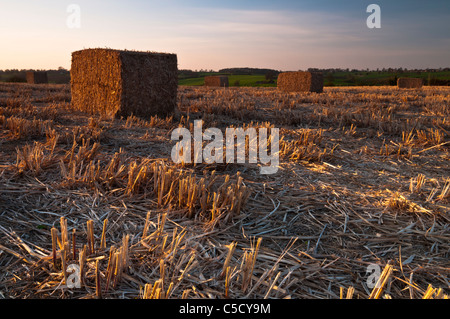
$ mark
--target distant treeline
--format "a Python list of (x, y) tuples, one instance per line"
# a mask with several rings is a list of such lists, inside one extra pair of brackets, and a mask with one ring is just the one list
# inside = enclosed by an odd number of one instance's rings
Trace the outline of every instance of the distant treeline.
[(227, 73), (233, 75), (264, 75), (273, 73), (274, 74), (278, 75), (281, 71), (276, 70), (272, 69), (256, 68), (252, 68), (242, 67), (240, 68), (227, 68), (219, 70), (219, 73)]
[[(318, 68), (310, 68), (306, 71), (317, 72), (322, 72), (324, 75), (324, 86), (367, 86), (396, 85), (398, 77), (415, 77), (422, 78), (425, 85), (442, 85), (446, 86), (450, 85), (450, 68), (426, 69), (383, 68), (374, 70), (365, 69), (335, 68), (320, 69)], [(179, 80), (201, 78), (208, 75), (229, 75), (233, 76), (244, 75), (264, 75), (266, 80), (260, 84), (275, 83), (278, 75), (281, 71), (272, 69), (258, 68), (236, 67), (238, 68), (227, 68), (216, 71), (210, 70), (179, 70)]]
[(367, 86), (396, 85), (399, 77), (422, 78), (424, 85), (442, 86), (446, 86), (450, 85), (450, 68), (430, 69), (414, 69), (392, 68), (384, 68), (373, 70), (341, 69), (309, 69), (309, 71), (321, 71), (324, 75), (324, 86)]
[[(396, 85), (398, 77), (415, 77), (422, 78), (425, 85), (437, 85), (450, 86), (450, 68), (424, 69), (386, 68), (372, 70), (367, 69), (331, 68), (325, 69), (311, 68), (306, 71), (322, 72), (324, 75), (324, 86), (365, 86)], [(225, 68), (217, 71), (211, 70), (194, 70), (182, 69), (178, 71), (178, 76), (179, 80), (202, 78), (209, 75), (216, 75), (220, 74), (234, 76), (244, 76), (253, 75), (264, 76), (263, 79), (254, 84), (272, 84), (276, 85), (276, 79), (281, 71), (273, 69), (260, 68), (236, 67), (234, 68)], [(0, 82), (26, 82), (26, 72), (31, 70), (24, 70), (11, 69), (9, 70), (0, 70)], [(61, 67), (55, 70), (46, 70), (47, 72), (49, 83), (61, 84), (70, 83), (70, 71)]]
[[(14, 82), (18, 83), (22, 82), (26, 82), (26, 72), (31, 70), (24, 69), (20, 70), (14, 69), (7, 70), (0, 70), (0, 82)], [(46, 71), (47, 73), (49, 83), (59, 84), (63, 84), (70, 83), (70, 71), (61, 67), (56, 70), (33, 70), (36, 71)]]
[(238, 68), (229, 68), (221, 69), (217, 71), (211, 70), (193, 70), (183, 69), (179, 70), (179, 78), (181, 79), (190, 78), (203, 77), (207, 75), (221, 74), (222, 75), (226, 74), (227, 75), (262, 75), (266, 76), (268, 75), (274, 77), (278, 75), (282, 71), (272, 69), (256, 68), (240, 67)]

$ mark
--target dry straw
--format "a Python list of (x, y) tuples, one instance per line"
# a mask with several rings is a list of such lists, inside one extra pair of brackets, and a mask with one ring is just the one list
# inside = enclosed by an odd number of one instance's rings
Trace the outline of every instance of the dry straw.
[(147, 118), (156, 115), (164, 117), (173, 112), (176, 106), (178, 74), (177, 67), (177, 56), (173, 54), (114, 50), (108, 49), (88, 49), (72, 52), (71, 80), (72, 98), (72, 105), (76, 109), (95, 114), (100, 114), (109, 116), (126, 117), (133, 114), (140, 117)]
[(393, 270), (394, 270), (392, 265), (388, 264), (387, 264), (383, 270), (376, 284), (369, 297), (369, 299), (379, 299), (379, 298), (392, 274)]
[(280, 73), (278, 77), (277, 86), (280, 91), (287, 92), (310, 92), (323, 93), (323, 74), (318, 72), (305, 72), (299, 71), (297, 72), (288, 72)]
[(53, 227), (51, 230), (52, 244), (52, 257), (54, 269), (58, 268), (57, 267), (56, 265), (57, 255), (57, 229)]
[(206, 76), (204, 80), (204, 84), (205, 86), (216, 87), (228, 87), (229, 85), (229, 81), (227, 76)]
[(398, 88), (421, 88), (423, 84), (423, 80), (420, 78), (398, 78), (397, 83)]
[[(421, 93), (389, 87), (357, 88), (326, 88), (326, 94), (286, 94), (271, 88), (242, 88), (235, 90), (182, 87), (179, 91), (183, 98), (180, 109), (184, 118), (171, 124), (189, 126), (189, 112), (207, 115), (210, 122), (229, 127), (233, 125), (248, 127), (279, 125), (284, 142), (280, 147), (280, 171), (266, 179), (253, 165), (180, 165), (162, 161), (170, 152), (167, 122), (153, 125), (129, 119), (130, 132), (124, 126), (125, 121), (108, 121), (79, 114), (67, 116), (48, 132), (47, 143), (24, 134), (19, 144), (9, 140), (12, 127), (3, 126), (7, 137), (0, 142), (5, 149), (0, 158), (0, 237), (0, 292), (7, 298), (135, 298), (275, 298), (448, 298), (448, 274), (450, 180), (447, 173), (449, 132), (448, 87), (424, 87)], [(64, 268), (80, 263), (81, 288), (64, 288)], [(14, 116), (31, 120), (36, 114), (27, 113), (32, 108), (20, 106), (0, 108), (5, 121)], [(367, 267), (374, 263), (385, 269), (374, 291), (367, 286)], [(105, 132), (108, 138), (98, 138), (96, 130)], [(16, 145), (21, 154), (15, 164)], [(68, 109), (54, 107), (62, 115)], [(28, 152), (22, 152), (25, 145), (32, 146)], [(73, 278), (67, 269), (68, 284)], [(89, 228), (84, 225), (89, 220), (94, 222)], [(78, 256), (72, 253), (73, 247), (79, 250)], [(262, 122), (250, 124), (249, 118)], [(75, 224), (79, 230), (73, 238)]]

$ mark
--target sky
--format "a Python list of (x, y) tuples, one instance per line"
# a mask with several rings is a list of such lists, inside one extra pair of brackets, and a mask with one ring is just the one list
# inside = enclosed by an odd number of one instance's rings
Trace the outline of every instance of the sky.
[[(179, 69), (210, 70), (232, 67), (270, 68), (284, 71), (291, 70), (304, 70), (311, 67), (372, 69), (388, 67), (419, 68), (450, 67), (450, 0), (275, 0), (192, 0), (131, 0), (125, 1), (107, 0), (0, 0), (0, 69), (55, 69), (59, 67), (70, 69), (71, 52), (87, 48), (106, 48), (177, 53)], [(366, 21), (371, 13), (366, 12), (367, 6), (372, 3), (380, 6), (381, 28), (368, 29)]]

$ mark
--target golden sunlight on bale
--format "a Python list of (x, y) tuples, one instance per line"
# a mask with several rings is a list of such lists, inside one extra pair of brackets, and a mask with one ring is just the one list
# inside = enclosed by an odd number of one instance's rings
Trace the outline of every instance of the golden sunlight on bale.
[(398, 78), (397, 83), (398, 88), (421, 88), (423, 84), (423, 80), (420, 78)]
[(305, 72), (299, 71), (297, 72), (288, 72), (280, 73), (278, 77), (277, 85), (278, 89), (284, 92), (310, 92), (323, 93), (323, 74), (316, 72)]
[(147, 118), (156, 115), (163, 117), (173, 112), (176, 106), (178, 77), (177, 62), (177, 55), (173, 54), (146, 52), (123, 51), (108, 49), (87, 49), (72, 53), (71, 79), (72, 101), (74, 108), (93, 114), (100, 114), (112, 117), (126, 117), (132, 115)]
[(204, 80), (204, 84), (205, 86), (218, 87), (228, 87), (229, 85), (228, 77), (226, 76), (206, 76)]
[(29, 71), (27, 72), (26, 73), (26, 77), (27, 83), (32, 84), (47, 84), (48, 82), (47, 72), (43, 71)]

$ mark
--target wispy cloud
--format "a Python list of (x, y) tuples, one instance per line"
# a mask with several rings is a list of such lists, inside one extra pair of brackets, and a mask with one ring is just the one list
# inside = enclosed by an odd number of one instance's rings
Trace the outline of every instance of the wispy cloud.
[[(370, 30), (366, 27), (367, 12), (360, 1), (346, 1), (344, 6), (330, 0), (302, 1), (301, 5), (294, 1), (264, 2), (254, 1), (243, 7), (237, 0), (224, 3), (197, 0), (192, 3), (177, 1), (145, 1), (131, 0), (127, 3), (116, 1), (95, 1), (79, 0), (82, 12), (82, 29), (70, 30), (65, 27), (66, 6), (73, 1), (25, 1), (11, 2), (0, 5), (0, 41), (6, 44), (0, 54), (0, 68), (11, 67), (53, 67), (70, 65), (70, 52), (85, 47), (111, 47), (121, 49), (151, 50), (177, 53), (180, 67), (217, 69), (222, 67), (243, 66), (267, 67), (285, 70), (313, 67), (350, 67), (367, 68), (389, 66), (444, 66), (448, 63), (448, 54), (450, 47), (448, 29), (450, 10), (441, 10), (428, 3), (420, 6), (414, 1), (414, 5), (405, 7), (383, 0), (379, 0), (382, 8), (382, 29)], [(428, 10), (420, 10), (424, 6)]]

